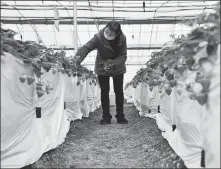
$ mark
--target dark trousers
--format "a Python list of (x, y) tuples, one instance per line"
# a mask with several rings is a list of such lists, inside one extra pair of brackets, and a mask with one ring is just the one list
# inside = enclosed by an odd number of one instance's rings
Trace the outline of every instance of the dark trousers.
[[(110, 77), (108, 76), (99, 75), (98, 77), (101, 90), (101, 103), (103, 111), (103, 119), (108, 120), (109, 120), (113, 117), (110, 115), (109, 102), (109, 95), (110, 87), (109, 80), (110, 82)], [(124, 101), (123, 84), (123, 82), (124, 74), (121, 74), (114, 77), (113, 78), (113, 83), (115, 95), (116, 109), (117, 114), (115, 117), (118, 119), (122, 119), (120, 118), (124, 117), (124, 107), (123, 109)]]

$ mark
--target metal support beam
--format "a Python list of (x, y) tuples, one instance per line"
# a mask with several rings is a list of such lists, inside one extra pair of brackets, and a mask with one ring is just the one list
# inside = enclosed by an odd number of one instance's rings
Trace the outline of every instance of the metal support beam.
[[(140, 24), (138, 25), (143, 24), (177, 24), (177, 23), (182, 21), (183, 20), (176, 19), (170, 20), (172, 19), (165, 20), (167, 19), (156, 19), (152, 20), (148, 19), (150, 20), (120, 20), (119, 23), (122, 24)], [(46, 19), (40, 20), (28, 20), (28, 21), (20, 19), (21, 20), (15, 19), (17, 20), (11, 19), (12, 20), (6, 19), (1, 19), (1, 23), (6, 24), (27, 24), (31, 23), (32, 24), (38, 25), (40, 24), (45, 25), (46, 21)], [(81, 21), (78, 20), (77, 23), (79, 25), (93, 25), (95, 24), (94, 21), (89, 20)], [(59, 25), (71, 25), (74, 23), (71, 21), (61, 21), (60, 20)], [(102, 25), (102, 24), (105, 25), (110, 21), (105, 20), (107, 21), (99, 21), (99, 24)], [(52, 20), (47, 20), (47, 24), (54, 24), (54, 21)]]
[(78, 44), (77, 41), (78, 43), (77, 38), (77, 2), (75, 1), (73, 1), (73, 13), (74, 27), (74, 50), (75, 48), (74, 52), (74, 56), (76, 54), (77, 50), (76, 49), (78, 48)]
[[(164, 46), (160, 45), (154, 45), (153, 43), (150, 47), (147, 43), (147, 45), (127, 45), (127, 50), (149, 50), (160, 49)], [(64, 47), (66, 48), (62, 48), (64, 50), (75, 50), (75, 48), (73, 47)], [(52, 48), (47, 48), (50, 49), (57, 50), (61, 50), (61, 48), (58, 47), (54, 47)], [(80, 48), (79, 46), (78, 50)]]

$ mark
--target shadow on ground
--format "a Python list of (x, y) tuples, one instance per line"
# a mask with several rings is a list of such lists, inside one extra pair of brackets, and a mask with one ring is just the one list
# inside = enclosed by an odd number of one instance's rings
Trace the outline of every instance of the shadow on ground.
[(90, 118), (82, 118), (84, 119), (71, 122), (71, 126), (64, 143), (57, 148), (46, 153), (35, 163), (29, 166), (23, 168), (186, 168), (183, 163), (183, 162), (173, 151), (166, 140), (162, 136), (158, 128), (154, 119), (139, 116), (138, 112), (132, 104), (125, 104), (125, 111), (126, 117), (129, 121), (129, 123), (124, 125), (117, 124), (115, 117), (115, 107), (111, 107), (111, 113), (113, 116), (111, 125), (100, 125), (99, 123), (101, 116), (101, 110), (100, 108), (90, 114)]

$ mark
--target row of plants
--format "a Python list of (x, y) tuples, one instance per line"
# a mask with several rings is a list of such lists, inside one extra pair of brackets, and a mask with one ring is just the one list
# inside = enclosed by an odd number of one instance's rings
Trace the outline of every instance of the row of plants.
[(189, 93), (189, 97), (198, 101), (202, 105), (206, 103), (207, 101), (209, 89), (213, 75), (213, 70), (216, 63), (220, 56), (220, 4), (218, 3), (213, 13), (204, 13), (198, 16), (193, 20), (183, 20), (183, 24), (185, 24), (194, 28), (189, 34), (185, 35), (181, 35), (177, 37), (171, 35), (173, 42), (170, 46), (166, 45), (158, 52), (153, 52), (150, 57), (150, 60), (146, 63), (146, 67), (139, 70), (134, 77), (125, 87), (125, 89), (129, 86), (136, 87), (139, 83), (144, 82), (148, 84), (150, 91), (152, 91), (154, 87), (158, 86), (159, 92), (161, 93), (163, 88), (167, 94), (170, 95), (173, 87), (177, 86), (181, 77), (183, 82), (185, 80), (186, 89)]
[[(90, 79), (89, 85), (93, 85), (91, 84), (97, 85), (98, 80), (96, 75), (91, 71), (84, 67), (80, 65), (76, 67), (74, 63), (76, 58), (71, 59), (66, 56), (66, 52), (64, 50), (56, 51), (50, 49), (45, 46), (34, 41), (27, 41), (23, 42), (14, 38), (17, 33), (15, 31), (8, 29), (3, 29), (1, 26), (1, 63), (4, 63), (4, 57), (7, 57), (6, 53), (10, 53), (15, 57), (21, 59), (25, 65), (32, 65), (33, 71), (37, 78), (36, 85), (36, 89), (38, 97), (42, 97), (45, 93), (49, 94), (52, 89), (53, 91), (53, 86), (46, 82), (42, 80), (42, 76), (47, 72), (51, 71), (55, 76), (57, 72), (64, 74), (70, 77), (77, 77), (77, 85), (80, 85), (80, 83), (86, 81), (84, 80)], [(29, 76), (25, 74), (22, 74), (18, 77), (21, 83), (27, 82), (28, 86), (35, 82), (35, 77)]]

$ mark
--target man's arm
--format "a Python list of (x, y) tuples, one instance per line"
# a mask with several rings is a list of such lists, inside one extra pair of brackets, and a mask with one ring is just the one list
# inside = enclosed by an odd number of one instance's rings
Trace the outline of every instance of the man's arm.
[(126, 62), (127, 58), (127, 45), (126, 36), (122, 43), (121, 50), (120, 48), (119, 56), (115, 59), (113, 59), (113, 64), (118, 65), (118, 64), (122, 64), (122, 63)]
[(78, 49), (77, 54), (76, 52), (75, 56), (79, 56), (78, 60), (76, 61), (80, 63), (81, 63), (89, 53), (97, 47), (97, 40), (98, 40), (95, 36), (90, 40), (85, 44), (85, 45)]

